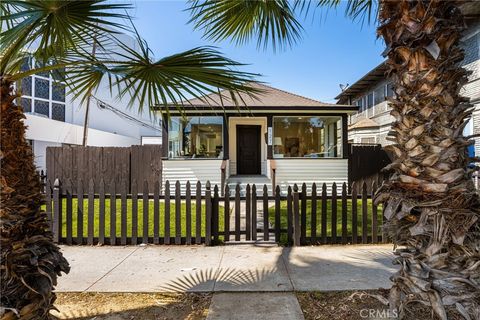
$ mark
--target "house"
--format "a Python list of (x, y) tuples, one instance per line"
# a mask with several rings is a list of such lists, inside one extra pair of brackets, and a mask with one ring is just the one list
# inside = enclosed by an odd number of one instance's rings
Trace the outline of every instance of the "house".
[[(348, 126), (349, 141), (353, 143), (372, 144), (380, 144), (384, 146), (393, 143), (385, 138), (390, 130), (394, 119), (390, 114), (390, 110), (386, 98), (394, 95), (392, 83), (385, 76), (385, 71), (388, 70), (384, 61), (348, 87), (336, 97), (338, 104), (343, 105), (348, 104), (358, 106), (358, 112), (351, 115), (348, 120)], [(472, 72), (467, 83), (462, 89), (462, 94), (470, 98), (471, 103), (475, 106), (472, 117), (465, 129), (464, 135), (480, 134), (480, 23), (478, 20), (468, 20), (468, 27), (464, 33), (461, 44), (465, 51), (465, 57), (463, 63), (463, 67)], [(477, 136), (475, 146), (475, 153), (480, 155), (480, 138)]]
[[(26, 78), (17, 84), (22, 94), (18, 101), (23, 108), (26, 115), (25, 123), (27, 127), (26, 136), (33, 148), (37, 169), (46, 170), (46, 148), (50, 146), (82, 145), (85, 117), (85, 104), (81, 105), (78, 99), (73, 99), (73, 94), (64, 85), (60, 78), (53, 73), (39, 73)], [(133, 145), (152, 143), (161, 143), (161, 125), (159, 119), (152, 118), (147, 110), (139, 113), (135, 106), (128, 108), (126, 103), (111, 96), (107, 80), (104, 80), (91, 99), (89, 111), (87, 146), (104, 146), (125, 147)], [(32, 58), (26, 58), (22, 67), (23, 72), (29, 69), (37, 62)], [(118, 35), (123, 37), (124, 42), (135, 48), (135, 40), (127, 35)]]
[(272, 185), (279, 185), (284, 192), (289, 185), (306, 183), (309, 187), (314, 181), (318, 184), (326, 183), (329, 187), (334, 181), (338, 184), (348, 181), (348, 169), (347, 126), (348, 116), (357, 111), (357, 106), (324, 103), (265, 85), (254, 84), (263, 92), (255, 97), (242, 94), (234, 100), (244, 102), (238, 106), (226, 91), (206, 96), (203, 100), (193, 99), (185, 103), (183, 114), (172, 106), (169, 111), (169, 117), (163, 121), (163, 173), (163, 182), (180, 180), (183, 186), (188, 182), (207, 181), (222, 186), (226, 183), (233, 187), (238, 183), (245, 185), (247, 183), (268, 184), (271, 193)]

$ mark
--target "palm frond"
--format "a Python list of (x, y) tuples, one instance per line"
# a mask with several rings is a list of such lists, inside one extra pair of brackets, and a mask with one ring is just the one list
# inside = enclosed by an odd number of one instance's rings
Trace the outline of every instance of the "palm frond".
[(368, 24), (372, 23), (377, 20), (378, 16), (379, 5), (378, 0), (350, 0), (347, 2), (346, 15), (356, 21), (360, 20), (362, 24), (366, 21)]
[(189, 10), (191, 14), (191, 18), (190, 23), (193, 23), (195, 29), (203, 30), (205, 38), (215, 41), (221, 41), (229, 38), (238, 44), (243, 44), (251, 40), (256, 38), (258, 47), (266, 48), (271, 43), (274, 49), (278, 47), (290, 46), (296, 43), (301, 37), (302, 27), (295, 17), (290, 2), (286, 0), (263, 0), (259, 1), (243, 0), (195, 0), (190, 1)]
[(127, 18), (127, 15), (118, 11), (130, 8), (129, 5), (92, 0), (72, 0), (68, 1), (56, 0), (36, 1), (32, 0), (24, 1), (10, 0), (8, 4), (2, 5), (3, 14), (0, 21), (3, 26), (9, 26), (0, 32), (0, 55), (2, 59), (0, 66), (0, 72), (5, 73), (7, 64), (22, 50), (34, 50), (37, 57), (42, 58), (45, 62), (54, 55), (62, 52), (67, 48), (71, 48), (80, 45), (92, 45), (93, 41), (101, 42), (119, 29), (125, 29), (125, 25), (115, 20)]
[(253, 95), (262, 91), (251, 86), (257, 74), (250, 73), (237, 70), (242, 64), (225, 57), (213, 47), (199, 47), (155, 61), (147, 44), (137, 35), (137, 45), (135, 49), (119, 41), (115, 60), (102, 61), (98, 60), (89, 64), (75, 65), (69, 68), (66, 80), (76, 97), (87, 99), (85, 92), (90, 92), (100, 86), (102, 79), (107, 79), (110, 88), (115, 88), (120, 97), (124, 98), (128, 97), (129, 107), (136, 105), (141, 110), (155, 106), (162, 106), (166, 108), (173, 106), (180, 108), (185, 101), (192, 98), (202, 99), (207, 94), (215, 92), (218, 88), (237, 93), (245, 93)]
[[(360, 20), (362, 24), (366, 22), (370, 23), (376, 20), (378, 16), (378, 0), (347, 0), (345, 11), (345, 15), (355, 21)], [(293, 5), (294, 11), (306, 16), (315, 12), (315, 10), (326, 10), (337, 9), (343, 1), (341, 0), (319, 0), (315, 1), (307, 0), (295, 0)]]

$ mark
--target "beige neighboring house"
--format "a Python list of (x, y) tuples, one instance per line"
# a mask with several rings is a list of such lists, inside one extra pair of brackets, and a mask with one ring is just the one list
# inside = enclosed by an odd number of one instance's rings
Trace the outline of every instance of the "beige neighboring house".
[[(394, 119), (390, 114), (390, 109), (386, 98), (394, 94), (392, 84), (385, 78), (386, 65), (384, 61), (366, 74), (360, 79), (348, 87), (336, 97), (337, 103), (342, 105), (349, 104), (358, 106), (358, 112), (349, 116), (348, 120), (349, 142), (367, 144), (380, 144), (384, 146), (392, 143), (386, 138)], [(472, 117), (464, 132), (465, 135), (480, 134), (480, 22), (477, 20), (469, 20), (468, 28), (464, 33), (461, 44), (465, 51), (465, 57), (463, 63), (463, 67), (472, 72), (467, 83), (462, 89), (462, 94), (470, 98), (471, 103), (475, 106)], [(475, 150), (475, 154), (480, 154), (480, 138), (476, 138)]]

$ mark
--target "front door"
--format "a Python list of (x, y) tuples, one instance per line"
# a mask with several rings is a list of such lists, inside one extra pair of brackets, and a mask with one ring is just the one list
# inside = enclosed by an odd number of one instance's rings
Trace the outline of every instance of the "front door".
[(237, 125), (237, 174), (261, 174), (261, 147), (260, 132), (261, 126), (257, 125)]

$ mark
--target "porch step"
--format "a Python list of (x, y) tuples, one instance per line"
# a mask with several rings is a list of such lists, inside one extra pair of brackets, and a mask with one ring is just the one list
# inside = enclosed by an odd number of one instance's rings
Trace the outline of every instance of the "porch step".
[(257, 191), (257, 196), (263, 196), (263, 190), (265, 184), (268, 190), (268, 195), (272, 195), (273, 190), (272, 185), (272, 181), (268, 177), (259, 175), (257, 176), (232, 176), (227, 180), (227, 184), (230, 190), (230, 196), (235, 196), (235, 191), (238, 184), (240, 187), (240, 196), (246, 196), (246, 190), (247, 186), (249, 183), (251, 188), (255, 184)]

